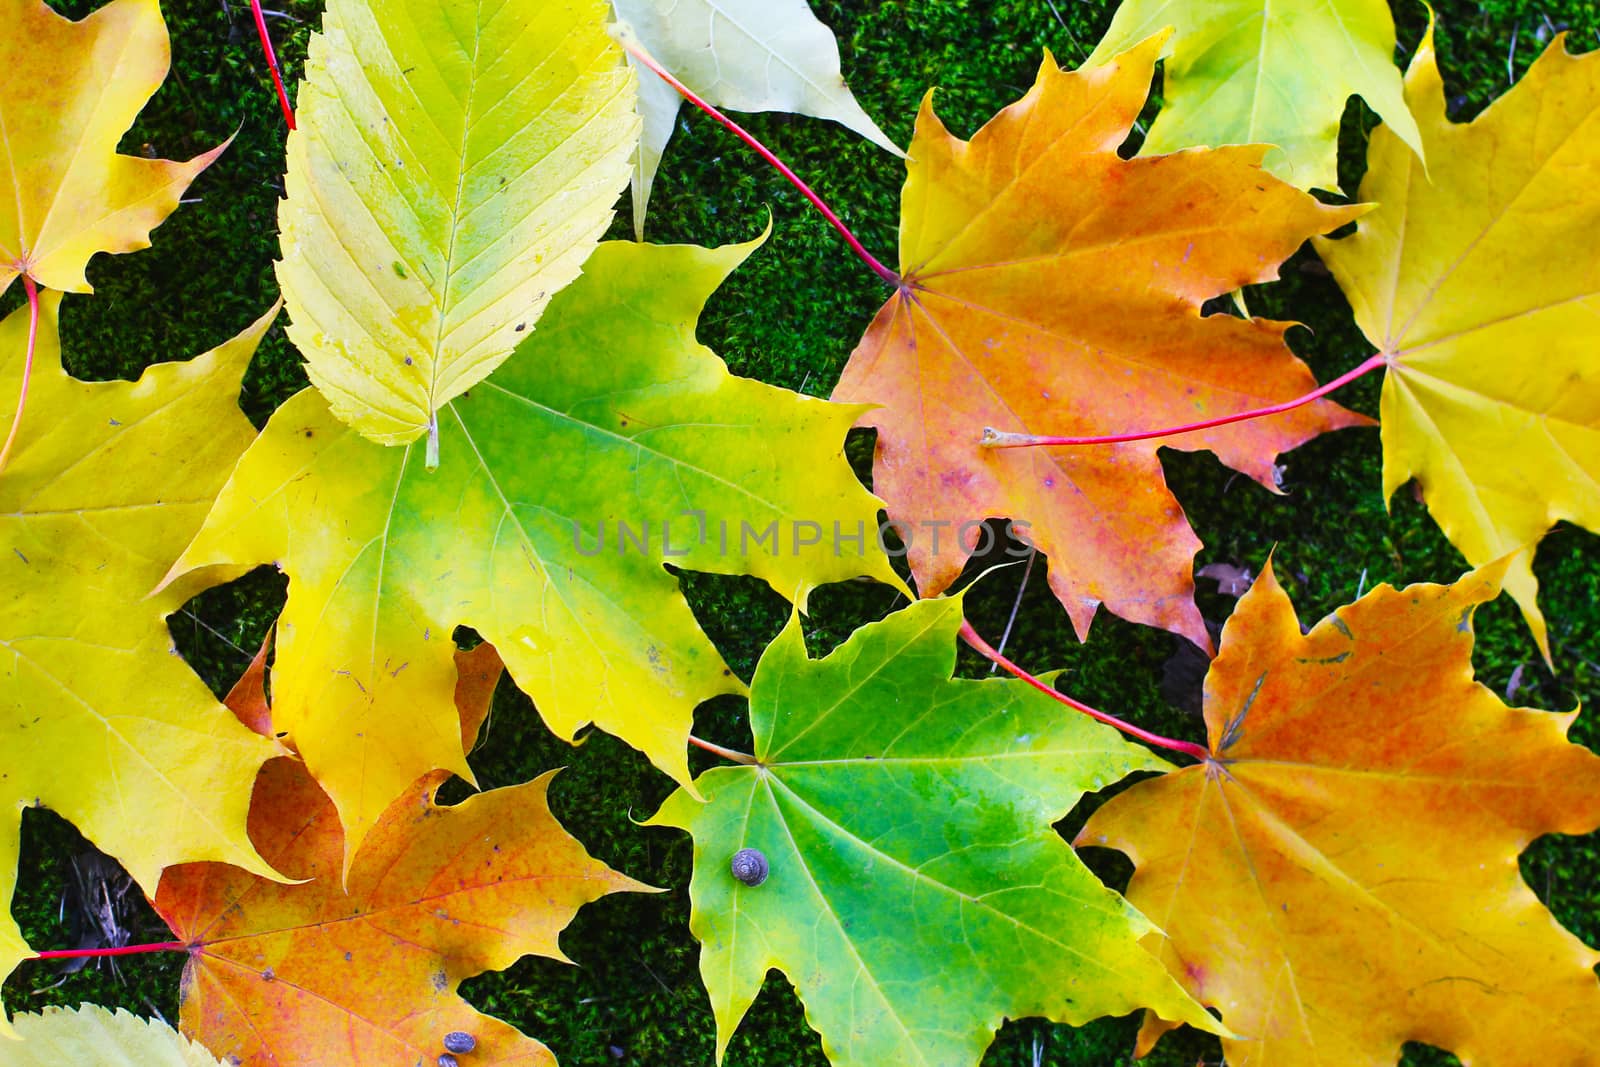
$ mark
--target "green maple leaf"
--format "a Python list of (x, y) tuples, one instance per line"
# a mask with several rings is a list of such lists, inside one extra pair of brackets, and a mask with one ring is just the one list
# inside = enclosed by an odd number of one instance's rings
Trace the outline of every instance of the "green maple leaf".
[(1423, 151), (1421, 136), (1403, 98), (1400, 75), (1394, 63), (1395, 31), (1388, 0), (1291, 0), (1273, 5), (1243, 0), (1129, 0), (1118, 8), (1111, 25), (1084, 66), (1101, 65), (1170, 25), (1177, 31), (1169, 44), (1164, 77), (1165, 106), (1155, 120), (1141, 150), (1143, 154), (1162, 154), (1196, 146), (1265, 143), (1279, 146), (1264, 159), (1267, 170), (1296, 187), (1337, 190), (1337, 138), (1347, 98), (1360, 95), (1419, 157)]
[[(703, 571), (757, 575), (800, 604), (817, 584), (865, 574), (899, 584), (873, 541), (878, 501), (857, 483), (842, 455), (843, 437), (863, 408), (818, 401), (733, 375), (691, 332), (706, 299), (753, 246), (714, 249), (602, 244), (578, 281), (554, 298), (537, 331), (491, 379), (441, 408), (442, 464), (430, 473), (419, 442), (395, 449), (376, 445), (342, 425), (316, 391), (304, 391), (279, 410), (241, 463), (175, 574), (206, 564), (275, 562), (292, 577), (274, 675), (274, 716), (341, 811), (348, 857), (389, 802), (424, 772), (441, 767), (468, 777), (453, 700), (453, 627), (471, 625), (499, 648), (511, 673), (555, 732), (570, 737), (591, 721), (638, 747), (663, 771), (687, 782), (686, 742), (694, 706), (713, 695), (744, 691), (700, 629), (663, 562)], [(833, 541), (833, 521), (851, 535), (864, 528), (864, 544)], [(619, 537), (619, 523), (648, 536), (648, 548)]]
[[(766, 651), (751, 687), (751, 719), (758, 765), (717, 768), (696, 779), (705, 804), (680, 789), (650, 821), (687, 830), (695, 837), (691, 930), (702, 943), (701, 970), (717, 1017), (719, 1057), (772, 966), (791, 977), (833, 1065), (976, 1065), (1003, 1018), (1037, 1015), (1074, 1024), (1147, 1006), (1160, 1015), (1216, 1031), (1216, 1023), (1169, 979), (1139, 941), (1153, 926), (1121, 897), (1100, 884), (1052, 827), (1084, 795), (1134, 772), (1168, 767), (1152, 754), (1019, 682), (952, 680), (960, 600), (923, 601), (861, 630), (820, 662), (808, 659), (797, 618)], [(769, 864), (767, 881), (749, 887), (732, 876), (729, 859), (745, 847), (761, 850)]]

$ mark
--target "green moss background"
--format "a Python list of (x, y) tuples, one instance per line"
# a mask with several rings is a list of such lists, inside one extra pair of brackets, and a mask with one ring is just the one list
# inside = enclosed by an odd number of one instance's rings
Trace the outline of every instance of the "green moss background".
[[(587, 907), (561, 940), (576, 968), (536, 958), (468, 983), (468, 998), (549, 1044), (564, 1065), (713, 1063), (713, 1024), (687, 925), (690, 848), (683, 834), (634, 826), (666, 796), (671, 784), (624, 744), (597, 733), (576, 749), (550, 736), (525, 698), (505, 684), (472, 764), (485, 788), (522, 781), (551, 766), (566, 766), (551, 794), (557, 816), (603, 861), (671, 892), (651, 897), (616, 896)], [(185, 358), (228, 338), (271, 303), (284, 133), (245, 3), (168, 0), (175, 69), (122, 148), (184, 158), (233, 135), (234, 142), (144, 252), (93, 262), (94, 297), (68, 297), (63, 312), (65, 350), (72, 372), (87, 378), (130, 377), (152, 361)], [(722, 130), (686, 113), (661, 168), (646, 234), (653, 240), (713, 244), (746, 240), (773, 218), (774, 236), (710, 303), (699, 333), (739, 373), (825, 397), (885, 291), (787, 185)], [(1373, 431), (1340, 431), (1287, 455), (1286, 495), (1275, 497), (1206, 456), (1164, 453), (1167, 475), (1205, 546), (1196, 564), (1227, 562), (1258, 570), (1271, 551), (1304, 620), (1315, 620), (1378, 582), (1451, 581), (1466, 567), (1408, 490), (1380, 499), (1378, 437)], [(939, 112), (963, 136), (1029, 87), (1045, 47), (1067, 66), (1082, 59), (1111, 18), (1107, 0), (813, 0), (841, 41), (846, 76), (866, 110), (903, 145), (923, 92), (936, 85)], [(1557, 669), (1546, 671), (1515, 608), (1504, 598), (1479, 613), (1477, 664), (1483, 682), (1501, 691), (1516, 677), (1518, 703), (1563, 710), (1600, 695), (1600, 538), (1563, 526), (1546, 538), (1537, 558)], [(1008, 651), (1030, 669), (1066, 668), (1074, 694), (1163, 733), (1202, 741), (1203, 726), (1162, 674), (1184, 672), (1177, 638), (1102, 614), (1087, 645), (1079, 645), (1045, 585), (1041, 558), (1022, 595)], [(1574, 51), (1600, 46), (1600, 5), (1583, 0), (1549, 3), (1440, 1), (1439, 49), (1454, 118), (1467, 119), (1508, 88), (1556, 30), (1571, 27)], [(751, 129), (816, 186), (879, 256), (892, 262), (903, 164), (827, 122), (769, 114), (750, 118)], [(220, 694), (243, 668), (283, 601), (285, 581), (264, 570), (197, 598), (171, 621), (182, 651)], [(176, 1019), (181, 957), (155, 954), (59, 978), (49, 966), (26, 964), (4, 986), (12, 1010), (87, 1000)], [(1324, 381), (1369, 353), (1340, 293), (1307, 250), (1286, 265), (1283, 282), (1248, 293), (1253, 312), (1306, 323), (1291, 341)], [(702, 623), (742, 677), (783, 623), (788, 607), (756, 581), (685, 574), (682, 583)], [(28, 812), (16, 913), (35, 947), (68, 946), (60, 905), (70, 854), (84, 846), (71, 827), (45, 812)], [(1569, 929), (1600, 945), (1600, 838), (1541, 839), (1522, 859), (1526, 880)], [(1136, 1021), (1129, 1017), (1075, 1029), (1029, 1020), (1005, 1025), (985, 1066), (1128, 1064)], [(729, 1048), (729, 1065), (819, 1065), (825, 1062), (791, 987), (775, 974)], [(896, 606), (888, 588), (854, 582), (818, 593), (808, 635), (820, 650)], [(306, 381), (278, 326), (245, 381), (241, 403), (257, 424)], [(1003, 631), (1024, 574), (1018, 566), (988, 576), (968, 599), (974, 624), (993, 639)], [(286, 70), (297, 74), (319, 5), (281, 0), (272, 26)], [(696, 732), (724, 744), (748, 744), (742, 701), (723, 699), (701, 708)], [(1167, 1039), (1148, 1062), (1169, 1067), (1221, 1061), (1217, 1042), (1184, 1031)], [(1354, 101), (1347, 112), (1340, 167), (1349, 189), (1359, 177), (1372, 114)], [(1399, 10), (1402, 58), (1421, 36), (1426, 11), (1408, 0)], [(1112, 885), (1123, 886), (1130, 870), (1120, 856), (1091, 849), (1085, 856)], [(1378, 382), (1368, 377), (1339, 397), (1374, 415)], [(1202, 579), (1199, 604), (1219, 623), (1233, 604)], [(863, 479), (870, 476), (871, 438), (857, 433), (849, 448)], [(1437, 1050), (1413, 1047), (1407, 1064), (1455, 1063)], [(1600, 730), (1584, 717), (1573, 736), (1600, 748)], [(163, 940), (166, 932), (147, 912), (138, 939)], [(75, 0), (55, 6), (77, 18), (96, 4)], [(625, 204), (612, 236), (632, 236)], [(963, 669), (979, 674), (988, 666), (967, 654)]]

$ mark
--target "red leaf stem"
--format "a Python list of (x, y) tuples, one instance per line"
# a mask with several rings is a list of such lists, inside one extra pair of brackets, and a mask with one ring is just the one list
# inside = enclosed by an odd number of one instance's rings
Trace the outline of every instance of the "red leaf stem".
[(29, 958), (38, 960), (105, 957), (120, 956), (167, 951), (189, 951), (202, 947), (198, 944), (192, 945), (184, 942), (171, 941), (157, 943), (93, 949), (54, 950), (36, 953)]
[(752, 766), (759, 765), (759, 760), (748, 754), (726, 748), (690, 735), (688, 739), (690, 744), (734, 762)]
[(892, 287), (900, 287), (901, 277), (873, 256), (842, 220), (811, 187), (759, 140), (691, 90), (658, 64), (656, 60), (634, 42), (622, 41), (623, 46), (636, 60), (659, 76), (670, 85), (686, 100), (737, 136), (774, 168), (812, 204), (843, 238), (855, 254), (882, 279)]
[(35, 355), (39, 314), (39, 299), (36, 285), (32, 278), (24, 273), (21, 277), (27, 297), (30, 311), (29, 327), (25, 359), (15, 414), (5, 443), (0, 448), (0, 472), (4, 471), (14, 444), (17, 438), (24, 413)]
[(267, 27), (260, 0), (251, 0), (251, 7), (259, 37), (275, 87), (279, 103), (287, 125), (290, 130), (294, 130), (296, 126), (294, 115), (288, 100), (279, 65)]
[(1274, 405), (1175, 427), (1111, 435), (1074, 437), (1024, 434), (999, 431), (988, 427), (984, 428), (980, 443), (982, 447), (993, 448), (1111, 444), (1171, 436), (1282, 413), (1312, 402), (1386, 364), (1389, 358), (1381, 353), (1372, 356), (1352, 370), (1300, 397)]
[(1039, 691), (1068, 706), (1135, 738), (1168, 750), (1189, 755), (1202, 762), (1211, 759), (1208, 750), (1197, 744), (1165, 737), (1149, 732), (1087, 705), (1050, 686), (1013, 663), (984, 640), (964, 619), (959, 634), (968, 644), (988, 659)]

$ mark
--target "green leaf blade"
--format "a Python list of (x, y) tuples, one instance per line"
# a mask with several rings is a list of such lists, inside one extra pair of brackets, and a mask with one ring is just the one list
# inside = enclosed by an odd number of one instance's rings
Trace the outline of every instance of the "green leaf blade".
[[(687, 829), (696, 839), (692, 928), (702, 943), (702, 968), (725, 1045), (771, 966), (790, 975), (835, 1065), (886, 1063), (966, 1067), (977, 1063), (1003, 1018), (1038, 1015), (1073, 1023), (1143, 1007), (1213, 1029), (1211, 1018), (1172, 985), (1138, 940), (1153, 928), (1143, 917), (1093, 877), (1051, 827), (1088, 791), (1135, 771), (1164, 769), (1161, 760), (1017, 682), (951, 680), (960, 602), (921, 601), (883, 622), (864, 628), (823, 661), (809, 661), (795, 621), (766, 653), (752, 687), (752, 718), (760, 767), (715, 769), (698, 780), (704, 806), (680, 790), (651, 821)], [(761, 849), (772, 873), (759, 887), (743, 886), (728, 871), (732, 854), (746, 846)]]
[[(631, 743), (677, 781), (688, 783), (687, 738), (694, 708), (702, 699), (745, 690), (700, 628), (666, 565), (711, 572), (755, 575), (798, 604), (819, 584), (865, 575), (899, 586), (888, 560), (874, 545), (878, 501), (855, 480), (843, 455), (843, 439), (861, 411), (737, 377), (692, 335), (706, 299), (755, 245), (709, 249), (611, 243), (599, 247), (579, 280), (556, 297), (540, 328), (492, 378), (447, 404), (440, 414), (441, 466), (427, 471), (421, 443), (385, 449), (337, 421), (318, 392), (307, 390), (280, 409), (241, 464), (177, 569), (274, 561), (291, 576), (274, 677), (274, 715), (339, 808), (350, 853), (392, 799), (420, 775), (438, 767), (467, 774), (454, 705), (453, 627), (468, 624), (493, 643), (552, 731), (569, 738), (591, 722)], [(797, 546), (796, 527), (815, 523), (827, 536)], [(832, 540), (834, 523), (863, 536), (860, 546)], [(771, 528), (778, 533), (758, 547), (742, 531)]]
[(370, 5), (359, 0), (334, 0), (312, 45), (299, 100), (299, 127), (288, 140), (287, 198), (279, 208), (284, 252), (277, 274), (291, 312), (290, 337), (306, 357), (310, 376), (341, 419), (380, 443), (401, 444), (421, 437), (440, 408), (503, 363), (555, 293), (573, 280), (612, 216), (638, 135), (631, 74), (604, 30), (605, 5), (597, 0), (558, 5), (402, 2)]
[(1084, 66), (1100, 64), (1170, 26), (1177, 32), (1168, 44), (1164, 83), (1166, 103), (1150, 130), (1140, 154), (1163, 154), (1197, 146), (1267, 143), (1278, 147), (1265, 158), (1265, 169), (1298, 188), (1337, 191), (1337, 136), (1347, 97), (1360, 95), (1420, 158), (1422, 139), (1402, 94), (1400, 74), (1394, 63), (1395, 27), (1387, 0), (1319, 0), (1315, 3), (1262, 4), (1233, 0), (1131, 0), (1117, 8), (1110, 27)]

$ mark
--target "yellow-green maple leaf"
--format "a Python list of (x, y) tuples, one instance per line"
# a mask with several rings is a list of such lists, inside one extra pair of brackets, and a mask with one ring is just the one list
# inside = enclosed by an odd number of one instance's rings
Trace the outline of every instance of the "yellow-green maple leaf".
[[(274, 673), (274, 716), (340, 810), (349, 857), (393, 797), (434, 767), (468, 776), (454, 705), (453, 627), (471, 625), (499, 649), (510, 672), (554, 731), (567, 738), (592, 721), (643, 751), (660, 769), (687, 784), (686, 744), (693, 708), (703, 699), (744, 689), (705, 637), (663, 563), (702, 571), (756, 575), (801, 604), (815, 585), (865, 574), (898, 584), (875, 540), (877, 501), (856, 482), (841, 454), (844, 435), (863, 407), (826, 403), (734, 376), (691, 332), (706, 299), (753, 246), (722, 249), (606, 243), (586, 264), (584, 276), (554, 299), (538, 330), (492, 378), (440, 409), (441, 466), (429, 472), (419, 443), (396, 449), (375, 445), (340, 424), (316, 391), (304, 391), (274, 414), (173, 573), (204, 565), (276, 562), (291, 578)], [(834, 540), (834, 521), (862, 542)], [(620, 523), (644, 542), (621, 541)], [(776, 536), (757, 544), (745, 530)]]
[(68, 21), (39, 0), (0, 0), (0, 183), (0, 294), (22, 273), (49, 289), (90, 292), (84, 270), (96, 252), (127, 252), (149, 246), (148, 233), (175, 209), (188, 184), (218, 156), (222, 146), (184, 163), (117, 155), (117, 143), (163, 80), (169, 65), (168, 36), (156, 0), (116, 0), (79, 22)]
[(307, 360), (307, 372), (340, 418), (382, 444), (409, 443), (427, 430), (438, 410), (504, 362), (556, 292), (574, 279), (611, 219), (639, 135), (632, 76), (605, 28), (606, 0), (487, 5), (459, 0), (331, 0), (321, 33), (313, 37), (298, 106), (298, 128), (288, 139), (287, 196), (280, 209), (283, 257), (277, 273), (291, 319), (289, 335)]
[(1600, 531), (1600, 238), (1600, 52), (1574, 58), (1554, 41), (1519, 84), (1469, 124), (1449, 122), (1430, 32), (1406, 75), (1406, 97), (1420, 120), (1430, 163), (1428, 174), (1387, 126), (1374, 132), (1359, 197), (1379, 205), (1348, 239), (1315, 243), (1347, 296), (1363, 333), (1388, 359), (1380, 409), (1386, 497), (1414, 476), (1443, 531), (1474, 567), (1516, 552), (1504, 582), (1548, 658), (1548, 639), (1531, 567), (1535, 544), (1552, 524), (1563, 519)]
[[(175, 653), (164, 619), (194, 593), (193, 582), (147, 596), (197, 529), (233, 465), (255, 434), (235, 403), (244, 369), (277, 308), (222, 346), (188, 362), (155, 365), (136, 382), (85, 383), (71, 378), (60, 367), (57, 316), (60, 294), (43, 293), (29, 415), (0, 485), (0, 913), (0, 977), (30, 953), (9, 914), (18, 857), (21, 809), (43, 804), (67, 818), (153, 894), (162, 867), (178, 862), (213, 859), (271, 875), (247, 839), (245, 821), (256, 771), (281, 749), (244, 729)], [(22, 307), (0, 324), (0, 395), (13, 395), (21, 377), (29, 310)]]
[(1387, 0), (1125, 0), (1086, 65), (1104, 63), (1168, 26), (1174, 27), (1163, 82), (1165, 105), (1151, 127), (1141, 151), (1156, 155), (1196, 146), (1261, 143), (1279, 146), (1264, 162), (1276, 176), (1302, 188), (1337, 189), (1337, 137), (1348, 96), (1359, 95), (1420, 155), (1423, 143), (1402, 98), (1400, 77), (1394, 64), (1395, 28)]

